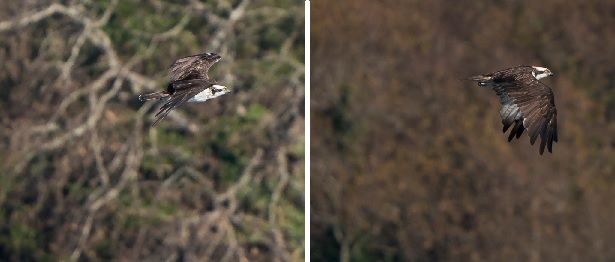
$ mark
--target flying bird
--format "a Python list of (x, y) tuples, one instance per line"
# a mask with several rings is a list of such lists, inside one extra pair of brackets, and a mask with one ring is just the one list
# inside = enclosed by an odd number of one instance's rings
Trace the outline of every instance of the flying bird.
[(214, 53), (204, 53), (181, 58), (175, 61), (169, 68), (170, 82), (165, 90), (157, 92), (139, 95), (139, 100), (144, 101), (168, 98), (166, 102), (155, 116), (157, 120), (151, 125), (155, 125), (161, 120), (168, 115), (171, 110), (185, 102), (203, 102), (226, 94), (230, 92), (230, 88), (222, 85), (218, 85), (216, 81), (209, 78), (208, 73), (211, 66), (221, 60), (220, 56)]
[(519, 138), (526, 129), (530, 138), (530, 142), (533, 146), (539, 135), (541, 140), (539, 152), (542, 156), (546, 145), (548, 151), (552, 153), (552, 144), (558, 141), (557, 128), (557, 112), (554, 101), (554, 96), (551, 88), (539, 81), (541, 79), (554, 74), (546, 67), (532, 66), (519, 66), (510, 68), (487, 74), (474, 76), (470, 77), (469, 80), (476, 81), (479, 86), (493, 89), (499, 97), (502, 107), (500, 111), (504, 134), (512, 125), (512, 129), (508, 137), (509, 143), (514, 137)]

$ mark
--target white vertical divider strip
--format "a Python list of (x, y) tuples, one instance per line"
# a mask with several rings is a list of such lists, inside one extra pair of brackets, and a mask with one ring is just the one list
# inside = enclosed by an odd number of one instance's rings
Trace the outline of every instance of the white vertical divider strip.
[(311, 102), (310, 95), (310, 67), (311, 69), (310, 59), (310, 0), (305, 0), (305, 41), (304, 45), (305, 53), (304, 63), (305, 67), (305, 74), (304, 78), (305, 86), (305, 100), (304, 104), (305, 120), (305, 170), (304, 176), (305, 180), (305, 216), (304, 221), (305, 225), (305, 262), (310, 261), (310, 186), (310, 149), (311, 143), (310, 134), (311, 136), (310, 107)]

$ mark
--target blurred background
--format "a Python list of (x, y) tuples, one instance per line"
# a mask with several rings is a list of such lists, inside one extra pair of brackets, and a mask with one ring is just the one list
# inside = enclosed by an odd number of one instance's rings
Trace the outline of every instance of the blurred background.
[[(304, 162), (304, 86), (304, 3), (290, 0), (238, 0), (196, 1), (136, 0), (0, 1), (0, 245), (0, 260), (23, 261), (87, 260), (156, 261), (290, 261), (303, 258)], [(150, 127), (160, 103), (138, 101), (137, 94), (161, 90), (167, 85), (167, 69), (176, 58), (203, 52), (216, 52), (224, 58), (208, 74), (223, 84), (234, 88), (234, 93), (203, 104), (187, 104), (175, 110), (157, 126)]]
[[(353, 1), (313, 1), (311, 43), (312, 101), (311, 225), (312, 259), (319, 261), (614, 261), (615, 255), (615, 131), (615, 1), (539, 1), (427, 1), (357, 0)], [(522, 64), (547, 66), (557, 75), (542, 81), (553, 88), (558, 112), (560, 142), (554, 145), (554, 153), (539, 156), (537, 144), (531, 147), (527, 135), (508, 144), (499, 116), (500, 104), (495, 92), (459, 79)]]

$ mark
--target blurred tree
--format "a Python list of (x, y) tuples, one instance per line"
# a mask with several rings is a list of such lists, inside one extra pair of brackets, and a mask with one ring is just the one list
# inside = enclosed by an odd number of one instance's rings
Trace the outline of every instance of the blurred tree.
[[(609, 261), (615, 259), (615, 252), (608, 243), (615, 242), (615, 144), (615, 124), (612, 112), (615, 96), (615, 26), (615, 3), (611, 1), (579, 1), (545, 0), (538, 5), (531, 1), (357, 1), (314, 2), (312, 12), (312, 155), (311, 171), (312, 187), (312, 258), (316, 261), (577, 261)], [(556, 72), (557, 77), (543, 80), (555, 91), (561, 135), (552, 155), (538, 156), (537, 147), (530, 146), (527, 136), (509, 144), (501, 130), (498, 99), (493, 92), (460, 80), (465, 77), (521, 64), (544, 65)]]
[[(35, 1), (4, 1), (0, 3), (0, 132), (0, 174), (0, 260), (98, 260), (279, 261), (300, 260), (303, 256), (303, 51), (303, 3), (289, 0), (185, 1), (138, 0), (60, 1)], [(216, 52), (224, 58), (209, 75), (235, 90), (235, 94), (204, 104), (193, 104), (174, 111), (159, 126), (149, 128), (158, 103), (142, 103), (137, 100), (137, 93), (161, 89), (166, 86), (167, 68), (176, 58), (202, 52)]]

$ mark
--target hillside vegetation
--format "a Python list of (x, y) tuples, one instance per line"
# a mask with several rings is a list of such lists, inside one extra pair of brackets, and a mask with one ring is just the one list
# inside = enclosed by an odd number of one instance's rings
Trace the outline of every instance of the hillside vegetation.
[[(304, 20), (302, 3), (290, 0), (174, 1), (147, 0), (59, 1), (0, 1), (0, 208), (0, 261), (101, 261), (294, 261), (303, 258), (304, 162), (303, 122)], [(175, 110), (157, 126), (150, 127), (160, 103), (137, 101), (138, 94), (160, 90), (167, 86), (167, 68), (177, 58), (203, 52), (216, 52), (224, 58), (208, 74), (235, 92), (204, 104), (186, 104)]]
[[(615, 7), (614, 1), (577, 1), (549, 0), (539, 1), (380, 1), (358, 0), (354, 1), (313, 1), (311, 33), (312, 110), (311, 221), (312, 258), (317, 261), (557, 261), (608, 261), (615, 260), (615, 205)], [(531, 147), (527, 135), (508, 144), (499, 117), (499, 100), (494, 92), (461, 79), (465, 77), (523, 64), (547, 66), (557, 75), (541, 81), (553, 88), (558, 111), (559, 139), (552, 154), (538, 155), (538, 144)]]

